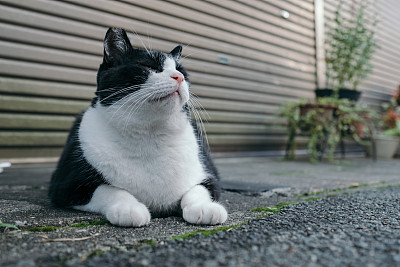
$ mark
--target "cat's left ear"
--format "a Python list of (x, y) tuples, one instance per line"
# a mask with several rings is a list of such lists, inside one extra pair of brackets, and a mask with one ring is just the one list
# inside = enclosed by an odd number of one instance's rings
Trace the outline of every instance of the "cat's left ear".
[(179, 62), (181, 57), (182, 47), (183, 46), (179, 45), (175, 47), (170, 53), (174, 59), (178, 62)]
[(120, 60), (124, 57), (126, 53), (133, 49), (129, 39), (124, 29), (118, 28), (109, 28), (106, 34), (104, 41), (104, 59), (103, 57), (104, 62), (109, 63)]

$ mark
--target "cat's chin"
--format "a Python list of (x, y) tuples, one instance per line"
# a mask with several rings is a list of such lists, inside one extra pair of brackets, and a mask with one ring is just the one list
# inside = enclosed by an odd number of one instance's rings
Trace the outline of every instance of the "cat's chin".
[(159, 98), (158, 99), (149, 101), (149, 103), (151, 107), (151, 109), (159, 114), (161, 111), (165, 114), (169, 114), (174, 112), (175, 111), (181, 111), (183, 106), (185, 105), (187, 101), (185, 97), (181, 92), (177, 90), (163, 97)]
[(179, 91), (180, 90), (177, 90), (173, 92), (168, 94), (165, 96), (155, 99), (149, 100), (150, 103), (164, 102), (167, 101), (173, 101), (176, 99), (173, 99), (178, 97), (178, 98), (182, 99), (182, 97)]

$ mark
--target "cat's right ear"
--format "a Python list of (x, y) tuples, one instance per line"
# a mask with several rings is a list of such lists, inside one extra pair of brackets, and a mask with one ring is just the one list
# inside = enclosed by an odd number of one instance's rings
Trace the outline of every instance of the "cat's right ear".
[(104, 53), (103, 62), (110, 63), (115, 61), (119, 61), (123, 58), (125, 54), (133, 49), (129, 39), (124, 29), (118, 28), (109, 28), (106, 34), (104, 41)]

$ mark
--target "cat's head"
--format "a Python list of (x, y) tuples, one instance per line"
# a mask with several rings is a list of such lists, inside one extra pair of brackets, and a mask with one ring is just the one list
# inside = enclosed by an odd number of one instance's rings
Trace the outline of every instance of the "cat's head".
[(113, 28), (109, 28), (104, 39), (104, 54), (103, 61), (98, 71), (97, 80), (98, 87), (96, 92), (97, 98), (93, 101), (93, 106), (98, 105), (108, 108), (118, 109), (120, 114), (133, 115), (134, 112), (165, 112), (180, 111), (187, 103), (189, 99), (189, 82), (187, 73), (180, 64), (181, 52), (182, 48), (180, 45), (174, 48), (170, 53), (166, 53), (159, 51), (148, 51), (146, 48), (142, 50), (133, 48), (127, 35), (123, 29)]

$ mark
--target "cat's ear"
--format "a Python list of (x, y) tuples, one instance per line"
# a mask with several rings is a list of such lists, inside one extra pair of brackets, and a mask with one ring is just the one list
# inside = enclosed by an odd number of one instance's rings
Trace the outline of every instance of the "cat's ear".
[(109, 63), (114, 61), (118, 61), (123, 58), (126, 53), (133, 49), (129, 39), (124, 29), (118, 28), (109, 28), (106, 34), (104, 41), (104, 55), (103, 62)]
[(175, 47), (170, 53), (175, 60), (179, 62), (179, 61), (181, 57), (182, 47), (183, 46), (179, 45)]

